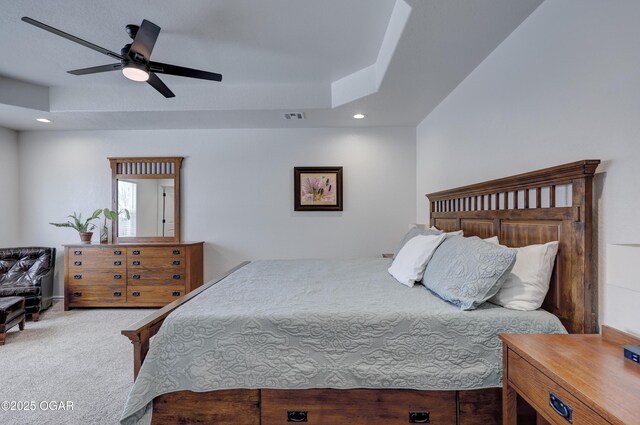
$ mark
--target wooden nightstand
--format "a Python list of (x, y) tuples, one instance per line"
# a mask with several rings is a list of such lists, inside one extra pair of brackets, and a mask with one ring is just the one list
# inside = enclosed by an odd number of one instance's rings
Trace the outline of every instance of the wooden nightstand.
[(516, 400), (518, 394), (538, 412), (538, 423), (564, 424), (640, 424), (640, 366), (624, 358), (622, 345), (640, 345), (640, 339), (603, 325), (603, 335), (586, 334), (552, 335), (500, 334), (503, 344), (503, 425), (517, 424)]

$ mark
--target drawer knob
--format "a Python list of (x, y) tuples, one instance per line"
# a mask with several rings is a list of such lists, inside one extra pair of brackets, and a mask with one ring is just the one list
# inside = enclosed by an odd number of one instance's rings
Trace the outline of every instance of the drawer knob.
[(132, 296), (136, 297), (140, 296), (140, 292), (136, 291), (134, 291), (133, 293), (132, 291)]
[(72, 277), (77, 280), (78, 280), (82, 279), (82, 275), (81, 274), (77, 274)]
[(140, 265), (140, 261), (133, 261), (132, 264), (136, 266), (139, 266)]
[(121, 292), (114, 292), (114, 294), (112, 294), (116, 297), (120, 297), (121, 296)]
[(131, 276), (133, 277), (131, 278), (136, 279), (140, 279), (141, 276), (139, 274), (135, 274)]
[(114, 279), (118, 280), (122, 278), (123, 277), (119, 274), (115, 274), (114, 277)]
[(307, 422), (308, 412), (306, 411), (294, 410), (296, 411), (288, 411), (287, 414), (287, 422)]
[(181, 275), (179, 274), (175, 274), (171, 277), (173, 277), (173, 279), (180, 279), (181, 277)]
[(121, 266), (122, 262), (121, 264), (121, 261), (114, 261), (114, 266)]
[(114, 255), (121, 255), (122, 253), (122, 251), (120, 250), (115, 250), (114, 253)]
[(573, 423), (572, 418), (572, 408), (561, 400), (559, 397), (552, 392), (549, 392), (549, 404), (554, 410), (558, 414), (565, 419), (570, 423)]
[(175, 260), (171, 263), (174, 265), (179, 265), (182, 263), (178, 260)]
[(132, 253), (134, 255), (140, 255), (140, 250), (133, 250)]
[(82, 251), (80, 250), (75, 250), (74, 253), (74, 255), (82, 255)]
[(172, 294), (172, 296), (180, 296), (180, 291), (173, 291)]
[(82, 294), (82, 292), (73, 292), (73, 296), (76, 297), (80, 297)]
[(82, 262), (80, 261), (75, 261), (74, 264), (76, 266), (81, 266), (82, 264)]
[(178, 255), (180, 254), (180, 250), (174, 250), (172, 251), (173, 255)]
[(409, 411), (409, 423), (430, 423), (430, 415), (428, 411)]

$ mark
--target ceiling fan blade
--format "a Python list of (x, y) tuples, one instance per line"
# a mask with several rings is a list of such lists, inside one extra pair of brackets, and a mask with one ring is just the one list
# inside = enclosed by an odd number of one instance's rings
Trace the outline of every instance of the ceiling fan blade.
[(69, 73), (75, 75), (82, 75), (98, 73), (118, 70), (122, 69), (122, 63), (115, 63), (117, 64), (112, 64), (92, 67), (67, 71)]
[(156, 62), (149, 62), (149, 66), (152, 71), (158, 73), (172, 75), (216, 81), (222, 81), (222, 75), (220, 74), (189, 68), (173, 65)]
[(129, 56), (133, 59), (141, 60), (140, 58), (136, 58), (136, 54), (137, 54), (143, 57), (145, 62), (149, 61), (153, 49), (159, 34), (161, 28), (150, 21), (144, 20), (138, 30), (134, 40), (129, 50)]
[(59, 36), (84, 46), (101, 53), (114, 58), (122, 60), (124, 56), (101, 47), (55, 28), (33, 19), (28, 17), (23, 17), (22, 20), (23, 21)]
[(152, 72), (149, 73), (149, 79), (146, 81), (166, 98), (170, 98), (175, 97), (175, 94), (161, 81), (157, 75)]

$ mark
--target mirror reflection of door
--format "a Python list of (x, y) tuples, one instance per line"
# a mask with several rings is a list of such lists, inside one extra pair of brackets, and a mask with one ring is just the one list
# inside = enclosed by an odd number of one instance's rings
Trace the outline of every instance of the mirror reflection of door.
[(160, 214), (159, 233), (162, 236), (174, 236), (175, 227), (174, 210), (174, 199), (175, 195), (174, 191), (174, 187), (170, 186), (161, 186), (162, 194), (160, 198), (162, 205), (160, 210), (161, 216)]
[(119, 211), (126, 209), (130, 212), (130, 220), (123, 214), (119, 216), (118, 227), (118, 237), (175, 237), (175, 195), (173, 179), (152, 179), (136, 179), (118, 180), (118, 205)]

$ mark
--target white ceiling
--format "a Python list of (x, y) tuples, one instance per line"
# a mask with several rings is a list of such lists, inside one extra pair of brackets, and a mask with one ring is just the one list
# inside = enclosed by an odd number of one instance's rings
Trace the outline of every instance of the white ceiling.
[[(316, 0), (243, 0), (137, 1), (61, 0), (56, 2), (32, 0), (0, 0), (0, 119), (0, 126), (16, 129), (101, 129), (295, 127), (416, 125), (541, 3), (542, 0)], [(71, 76), (66, 70), (113, 63), (113, 59), (20, 21), (21, 16), (30, 17), (116, 52), (129, 40), (123, 26), (148, 19), (162, 28), (152, 56), (152, 60), (223, 73), (222, 83), (168, 76), (160, 76), (174, 92), (177, 98), (166, 99), (146, 84), (127, 81), (119, 71), (85, 76)], [(307, 119), (299, 122), (285, 121), (282, 112), (304, 111)], [(368, 114), (366, 120), (356, 121), (351, 117), (357, 110)], [(48, 126), (35, 122), (40, 115), (54, 120)]]

